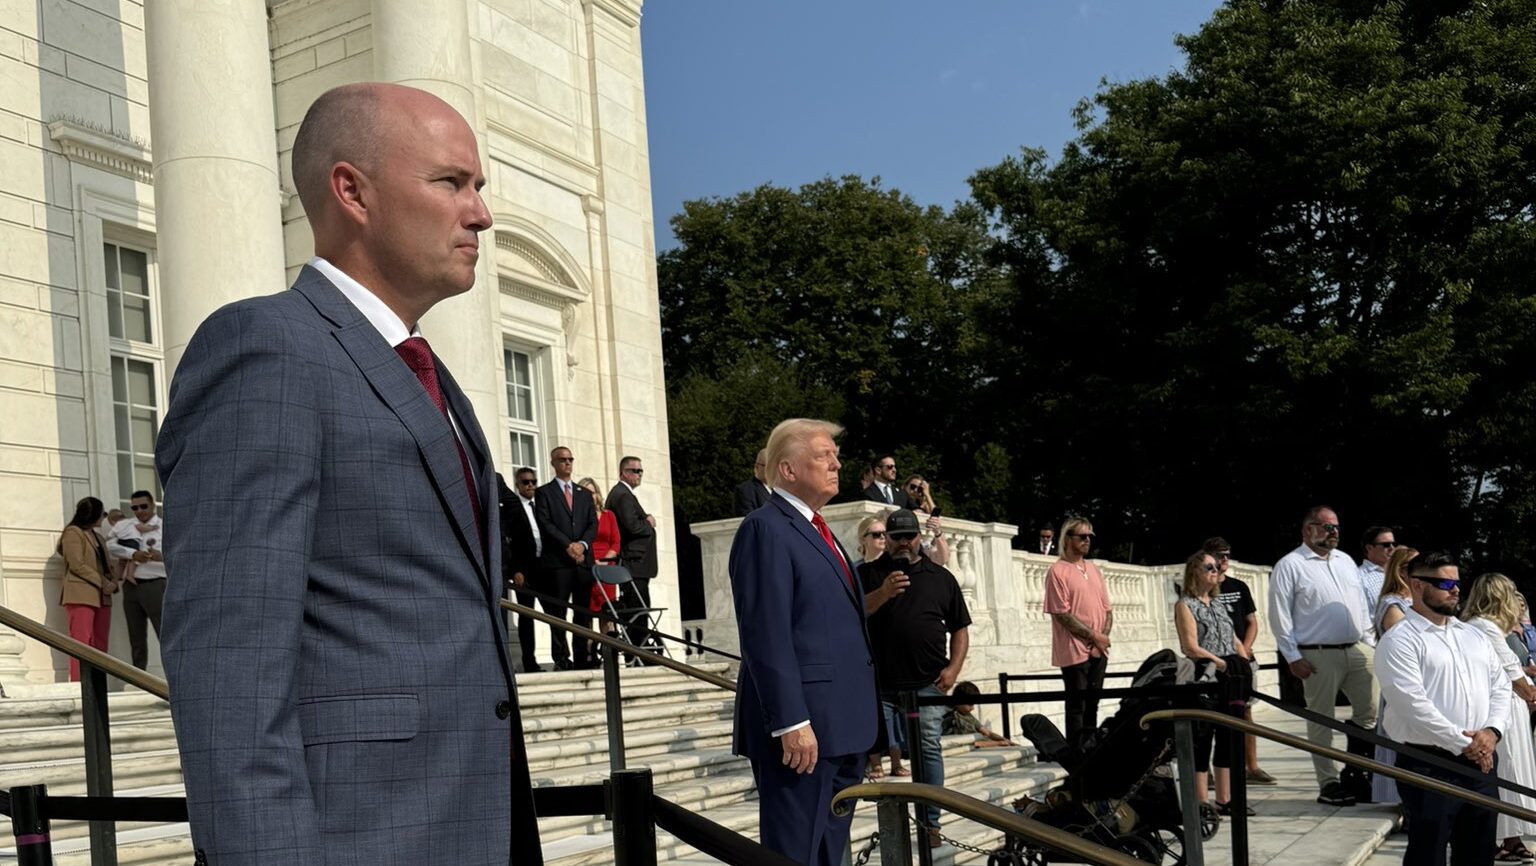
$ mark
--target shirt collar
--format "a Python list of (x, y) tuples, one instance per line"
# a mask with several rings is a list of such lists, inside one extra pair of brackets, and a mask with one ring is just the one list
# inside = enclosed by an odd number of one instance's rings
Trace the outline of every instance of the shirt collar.
[(1403, 608), (1405, 622), (1409, 624), (1417, 631), (1422, 632), (1433, 631), (1448, 632), (1465, 624), (1454, 616), (1448, 618), (1444, 626), (1437, 626), (1410, 606)]
[(525, 506), (534, 504), (534, 499), (530, 497), (522, 497), (519, 493), (519, 498)]
[(393, 348), (398, 346), (408, 338), (420, 335), (419, 327), (407, 330), (403, 322), (378, 296), (325, 259), (317, 256), (311, 258), (308, 264), (330, 280), (342, 293), (368, 320)]
[(1302, 544), (1296, 551), (1305, 559), (1328, 562), (1332, 560), (1333, 556), (1338, 554), (1337, 550), (1330, 551), (1328, 558), (1318, 554), (1306, 544)]
[(812, 521), (814, 513), (802, 500), (779, 487), (773, 491), (773, 493), (784, 498), (790, 504), (808, 521)]
[(1369, 560), (1365, 560), (1361, 566), (1361, 571), (1374, 572), (1380, 572), (1384, 573), (1384, 569), (1379, 565)]
[(631, 494), (635, 492), (635, 488), (631, 485), (628, 484), (628, 482), (621, 479), (620, 483), (630, 490)]

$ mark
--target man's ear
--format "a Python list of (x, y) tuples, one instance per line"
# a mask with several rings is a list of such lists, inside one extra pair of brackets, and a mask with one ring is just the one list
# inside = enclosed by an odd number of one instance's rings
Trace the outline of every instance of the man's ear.
[(329, 178), (329, 192), (343, 218), (348, 221), (359, 225), (366, 224), (369, 215), (368, 209), (372, 199), (369, 181), (366, 175), (353, 164), (346, 162), (338, 162), (332, 166)]

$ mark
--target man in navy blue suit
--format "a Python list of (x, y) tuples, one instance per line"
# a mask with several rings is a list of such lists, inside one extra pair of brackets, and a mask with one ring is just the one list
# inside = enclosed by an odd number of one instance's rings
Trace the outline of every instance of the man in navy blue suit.
[(879, 710), (863, 600), (847, 556), (818, 513), (837, 493), (840, 464), (834, 439), (843, 429), (824, 420), (792, 419), (780, 423), (768, 437), (766, 480), (774, 491), (767, 504), (748, 515), (738, 529), (730, 556), (729, 568), (743, 660), (736, 695), (733, 750), (750, 760), (759, 793), (761, 843), (801, 863), (838, 866), (847, 845), (851, 816), (833, 817), (829, 807), (835, 793), (861, 780), (864, 757), (876, 742)]

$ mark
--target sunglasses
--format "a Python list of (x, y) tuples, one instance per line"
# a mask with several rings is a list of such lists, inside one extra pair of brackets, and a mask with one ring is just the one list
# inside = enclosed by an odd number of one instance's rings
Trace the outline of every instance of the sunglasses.
[(1215, 565), (1211, 564), (1205, 564), (1204, 567), (1205, 572), (1210, 573), (1214, 573), (1218, 571), (1218, 569)]
[(137, 511), (142, 510), (150, 510), (154, 506), (145, 504), (146, 505), (131, 505), (131, 510)]
[(885, 531), (869, 531), (865, 533), (864, 537), (870, 538), (881, 539), (885, 538), (887, 534)]
[(1389, 549), (1394, 549), (1398, 547), (1398, 543), (1394, 541), (1389, 541), (1385, 542), (1373, 542), (1368, 544), (1367, 546), (1374, 546)]
[(1459, 589), (1459, 580), (1455, 579), (1448, 579), (1428, 578), (1415, 576), (1411, 578), (1434, 587), (1444, 592), (1451, 592)]
[(1214, 554), (1215, 558), (1219, 560), (1230, 560), (1231, 556), (1230, 551), (1225, 551)]
[(638, 475), (644, 475), (644, 469), (635, 468), (621, 470), (626, 473)]
[(531, 485), (536, 485), (537, 482), (536, 479), (528, 478), (530, 479), (520, 479), (516, 482), (518, 486)]
[(1319, 528), (1326, 534), (1337, 534), (1341, 528), (1337, 524), (1319, 523), (1313, 523), (1309, 525)]
[(1092, 533), (1069, 533), (1067, 537), (1080, 540), (1092, 541), (1096, 536)]

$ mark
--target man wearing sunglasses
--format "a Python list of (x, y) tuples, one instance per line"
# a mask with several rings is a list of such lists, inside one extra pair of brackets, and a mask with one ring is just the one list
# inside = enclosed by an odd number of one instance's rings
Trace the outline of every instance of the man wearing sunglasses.
[[(1409, 589), (1413, 604), (1402, 621), (1383, 636), (1374, 663), (1387, 709), (1383, 725), (1386, 736), (1465, 767), (1473, 776), (1450, 772), (1399, 752), (1397, 766), (1497, 800), (1500, 794), (1495, 784), (1496, 747), (1504, 732), (1497, 727), (1507, 714), (1512, 693), (1495, 653), (1478, 629), (1455, 618), (1460, 588), (1457, 560), (1442, 552), (1428, 552), (1414, 559), (1409, 570)], [(1445, 864), (1448, 844), (1452, 864), (1481, 864), (1495, 861), (1496, 814), (1424, 788), (1399, 783), (1398, 790), (1407, 819), (1408, 842), (1404, 864)]]
[(896, 484), (897, 467), (893, 454), (882, 454), (871, 461), (872, 482), (863, 489), (863, 499), (912, 510), (918, 509), (922, 505)]
[[(1277, 649), (1293, 674), (1301, 680), (1307, 709), (1332, 717), (1336, 694), (1342, 691), (1351, 705), (1351, 723), (1367, 730), (1375, 728), (1379, 693), (1372, 670), (1373, 648), (1362, 641), (1370, 622), (1356, 565), (1348, 555), (1337, 550), (1341, 531), (1336, 513), (1324, 505), (1306, 511), (1301, 528), (1303, 544), (1276, 563), (1271, 576), (1268, 603)], [(1324, 756), (1313, 756), (1314, 771), (1320, 791), (1317, 801), (1326, 805), (1354, 806), (1358, 799), (1342, 787), (1336, 765)], [(1315, 745), (1332, 747), (1332, 731), (1323, 725), (1308, 723), (1308, 739)]]
[[(1362, 535), (1362, 561), (1359, 567), (1359, 574), (1368, 612), (1373, 612), (1381, 592), (1385, 576), (1384, 568), (1397, 546), (1394, 530), (1381, 526), (1372, 526)], [(1368, 643), (1374, 644), (1374, 629), (1367, 629), (1363, 638)]]
[[(531, 608), (536, 598), (525, 591), (535, 578), (539, 558), (543, 552), (543, 544), (535, 512), (534, 498), (537, 487), (536, 471), (530, 467), (521, 467), (514, 472), (515, 490), (508, 489), (498, 473), (500, 522), (503, 539), (503, 575), (518, 604)], [(535, 657), (535, 621), (531, 616), (520, 614), (517, 625), (523, 673), (543, 672)]]
[[(1060, 558), (1047, 572), (1044, 611), (1052, 617), (1052, 665), (1061, 669), (1065, 692), (1083, 692), (1102, 688), (1111, 642), (1109, 637), (1113, 618), (1104, 577), (1096, 565), (1087, 558), (1094, 540), (1093, 526), (1086, 518), (1072, 517), (1063, 524)], [(1069, 698), (1064, 705), (1064, 727), (1068, 740), (1074, 740), (1078, 731), (1093, 731), (1097, 726), (1098, 698)]]

